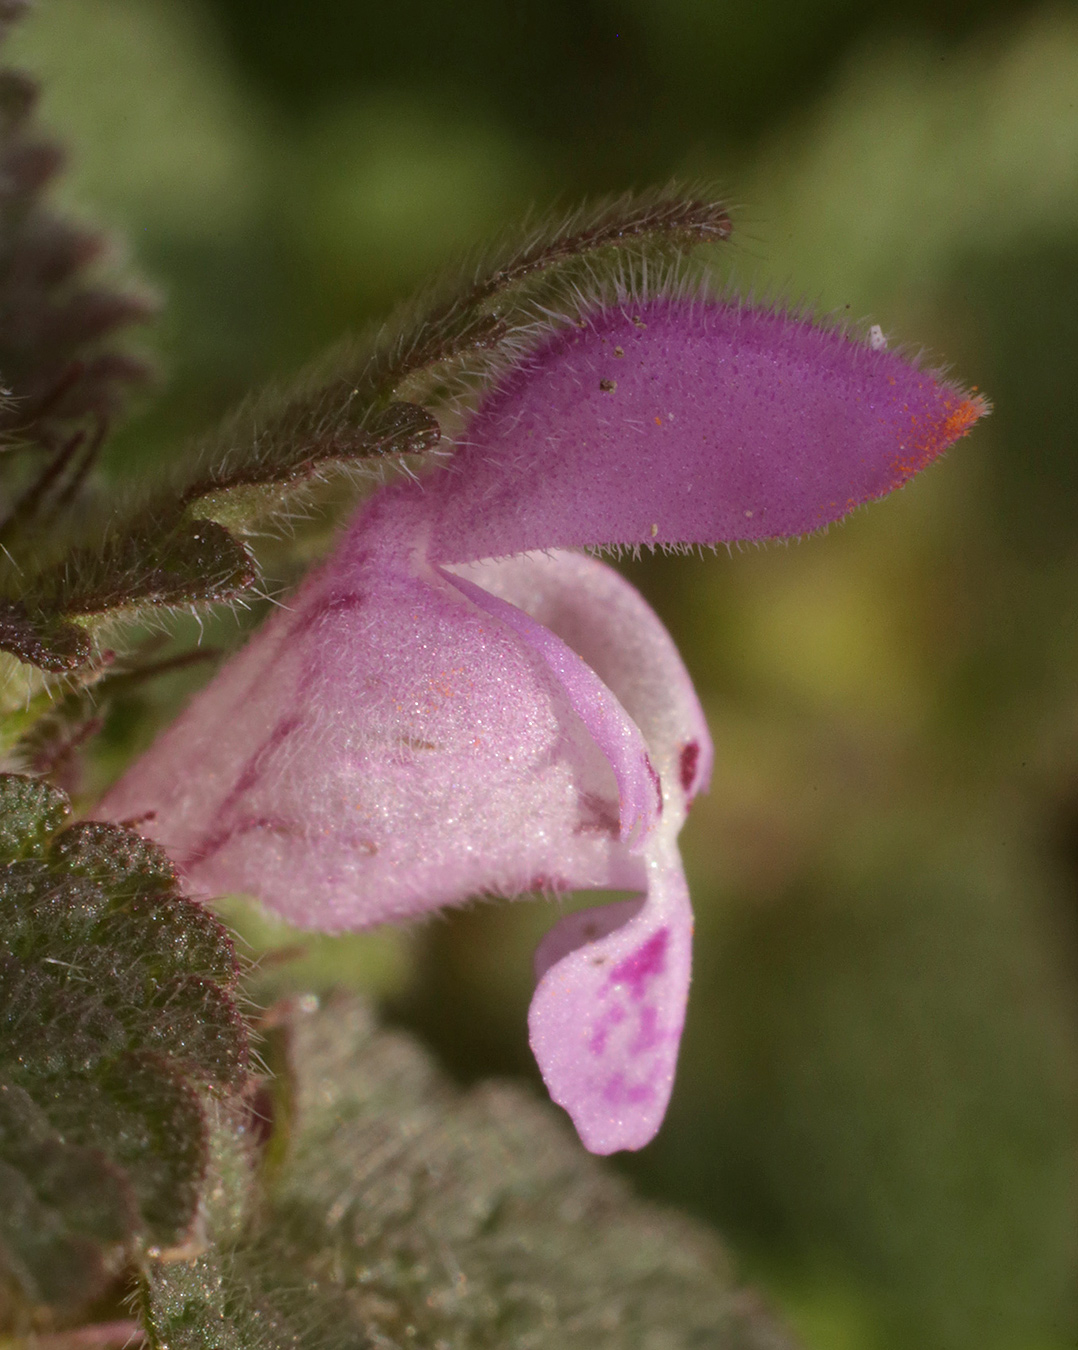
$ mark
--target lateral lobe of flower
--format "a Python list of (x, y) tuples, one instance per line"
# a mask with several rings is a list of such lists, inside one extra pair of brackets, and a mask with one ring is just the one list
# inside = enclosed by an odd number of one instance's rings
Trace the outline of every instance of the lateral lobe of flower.
[(986, 402), (891, 352), (782, 313), (701, 299), (672, 299), (610, 307), (556, 334), (499, 385), (471, 419), (448, 472), (433, 487), (440, 497), (431, 544), (431, 558), (447, 563), (549, 547), (715, 542), (782, 537), (812, 532), (860, 504), (899, 487), (969, 429), (989, 409)]
[(708, 786), (714, 753), (706, 720), (686, 668), (667, 630), (638, 591), (612, 568), (586, 555), (558, 550), (454, 567), (454, 575), (468, 578), (486, 594), (504, 600), (566, 644), (601, 681), (642, 734), (663, 789), (663, 819), (679, 828), (690, 800)]
[(662, 810), (661, 786), (639, 729), (597, 675), (559, 637), (516, 606), (484, 590), (466, 577), (442, 574), (478, 607), (495, 616), (520, 636), (548, 666), (573, 708), (610, 764), (617, 782), (621, 841), (638, 847), (655, 823)]

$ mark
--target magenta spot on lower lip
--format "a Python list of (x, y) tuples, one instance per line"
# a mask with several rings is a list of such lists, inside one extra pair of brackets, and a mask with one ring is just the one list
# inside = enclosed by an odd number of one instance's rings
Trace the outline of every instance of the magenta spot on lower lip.
[(612, 1106), (641, 1105), (651, 1100), (654, 1095), (654, 1088), (649, 1084), (631, 1084), (626, 1082), (624, 1075), (616, 1073), (607, 1083), (603, 1092), (604, 1099)]
[(663, 1039), (659, 1028), (657, 1010), (651, 1006), (645, 1006), (640, 1013), (640, 1019), (636, 1037), (630, 1047), (629, 1053), (635, 1056), (646, 1053), (656, 1048)]
[(628, 984), (632, 998), (638, 1001), (643, 998), (649, 981), (663, 973), (666, 963), (666, 953), (669, 940), (669, 929), (664, 927), (656, 932), (648, 941), (622, 961), (611, 973), (610, 982), (614, 984)]
[(679, 771), (680, 781), (683, 790), (687, 795), (692, 787), (696, 777), (700, 751), (700, 747), (697, 741), (690, 741), (683, 746), (680, 753)]
[(627, 1014), (621, 1006), (615, 1005), (608, 1009), (593, 1032), (589, 1045), (590, 1052), (600, 1057), (605, 1051), (610, 1032), (625, 1020)]

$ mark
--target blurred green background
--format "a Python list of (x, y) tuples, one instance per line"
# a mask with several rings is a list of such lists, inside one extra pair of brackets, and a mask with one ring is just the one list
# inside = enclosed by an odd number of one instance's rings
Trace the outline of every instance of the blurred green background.
[[(994, 398), (994, 416), (904, 493), (807, 542), (696, 558), (649, 559), (626, 569), (668, 622), (705, 699), (718, 749), (716, 779), (683, 836), (698, 917), (697, 968), (675, 1101), (657, 1142), (622, 1165), (645, 1191), (710, 1219), (813, 1350), (1064, 1350), (1078, 1335), (1075, 1089), (1078, 928), (1078, 8), (966, 0), (732, 0), (411, 0), (387, 7), (347, 0), (43, 0), (8, 52), (48, 81), (43, 115), (73, 148), (68, 200), (120, 231), (168, 306), (150, 341), (168, 375), (159, 400), (116, 439), (107, 468), (116, 477), (144, 472), (245, 390), (380, 314), (445, 261), (529, 208), (678, 177), (718, 187), (739, 209), (725, 268), (739, 287), (880, 323), (893, 342), (926, 349)], [(524, 1032), (532, 946), (554, 917), (548, 904), (517, 903), (464, 910), (413, 933), (311, 943), (304, 961), (267, 963), (260, 984), (349, 981), (375, 989), (397, 1017), (420, 1029), (463, 1080), (489, 1073), (534, 1075)], [(145, 690), (110, 729), (114, 747), (144, 738), (187, 687), (179, 677)], [(286, 940), (245, 917), (256, 948)], [(238, 639), (231, 616), (215, 624), (222, 641)]]

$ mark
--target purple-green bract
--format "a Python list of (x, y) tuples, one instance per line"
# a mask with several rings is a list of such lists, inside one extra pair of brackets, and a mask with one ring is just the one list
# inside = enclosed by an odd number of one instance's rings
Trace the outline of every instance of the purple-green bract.
[(659, 1127), (671, 1090), (690, 976), (692, 917), (676, 839), (692, 797), (707, 784), (713, 754), (704, 716), (671, 639), (638, 593), (612, 569), (573, 548), (770, 538), (805, 533), (900, 485), (960, 435), (987, 409), (983, 401), (882, 349), (783, 314), (711, 300), (669, 299), (600, 308), (556, 333), (506, 375), (479, 404), (448, 459), (422, 480), (385, 487), (362, 509), (332, 554), (102, 801), (98, 814), (142, 820), (199, 890), (252, 892), (296, 924), (335, 932), (404, 919), (478, 895), (613, 888), (634, 890), (639, 897), (565, 916), (540, 945), (529, 1021), (532, 1045), (551, 1094), (570, 1114), (587, 1148), (600, 1153), (643, 1146)]

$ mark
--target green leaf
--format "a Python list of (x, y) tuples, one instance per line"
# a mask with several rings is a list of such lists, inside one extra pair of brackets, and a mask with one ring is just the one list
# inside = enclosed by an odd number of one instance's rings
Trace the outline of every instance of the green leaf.
[(47, 851), (52, 836), (63, 824), (70, 812), (70, 806), (65, 795), (48, 784), (13, 775), (0, 775), (0, 864), (12, 863), (24, 858), (42, 856)]
[(198, 519), (188, 522), (176, 522), (169, 528), (149, 529), (127, 534), (113, 529), (99, 548), (67, 557), (61, 567), (39, 579), (49, 610), (69, 616), (97, 616), (145, 606), (172, 607), (225, 600), (236, 596), (251, 585), (258, 574), (249, 551), (216, 522)]
[(50, 673), (64, 673), (88, 664), (92, 654), (92, 643), (88, 634), (62, 617), (48, 611), (31, 613), (20, 599), (0, 602), (0, 650), (9, 652), (19, 660)]
[(33, 1300), (65, 1310), (90, 1300), (116, 1271), (127, 1240), (139, 1221), (135, 1192), (122, 1171), (102, 1151), (70, 1144), (52, 1127), (45, 1112), (20, 1088), (0, 1083), (0, 1272), (15, 1280)]
[(211, 1147), (209, 1102), (241, 1088), (248, 1058), (244, 1028), (231, 996), (239, 973), (231, 942), (218, 920), (180, 895), (172, 865), (161, 850), (120, 825), (87, 822), (62, 828), (69, 809), (63, 793), (29, 779), (0, 774), (0, 1284), (15, 1288), (19, 1309), (44, 1307), (66, 1315), (99, 1295), (135, 1246), (173, 1247), (188, 1238), (202, 1199)]
[(190, 1262), (148, 1261), (142, 1291), (144, 1321), (158, 1350), (261, 1350), (413, 1345), (458, 1350), (688, 1350), (789, 1350), (790, 1341), (736, 1285), (720, 1243), (703, 1227), (633, 1198), (626, 1184), (585, 1153), (554, 1109), (514, 1086), (487, 1083), (463, 1095), (449, 1084), (410, 1037), (379, 1030), (360, 1001), (342, 998), (315, 1012), (309, 999), (277, 1011), (266, 1054), (279, 1071), (262, 1109), (274, 1128), (263, 1171), (264, 1194), (249, 1206), (245, 1225), (236, 1221), (236, 1205), (247, 1175), (222, 1176), (208, 1220), (217, 1245)]
[[(392, 401), (379, 408), (364, 403), (351, 379), (326, 372), (325, 367), (302, 379), (299, 386), (283, 396), (273, 391), (239, 410), (214, 439), (207, 441), (190, 463), (201, 468), (200, 475), (182, 491), (183, 503), (211, 515), (221, 511), (229, 522), (242, 529), (286, 503), (289, 490), (318, 478), (329, 466), (426, 453), (441, 440), (441, 428), (433, 414), (413, 403)], [(242, 448), (227, 450), (230, 440)]]
[(218, 522), (204, 519), (181, 521), (173, 510), (172, 526), (143, 527), (128, 534), (114, 528), (94, 547), (75, 548), (57, 562), (43, 568), (24, 585), (28, 599), (0, 603), (0, 649), (53, 674), (83, 670), (93, 677), (94, 642), (82, 622), (133, 614), (150, 607), (171, 608), (233, 600), (253, 584), (259, 575), (251, 551)]

